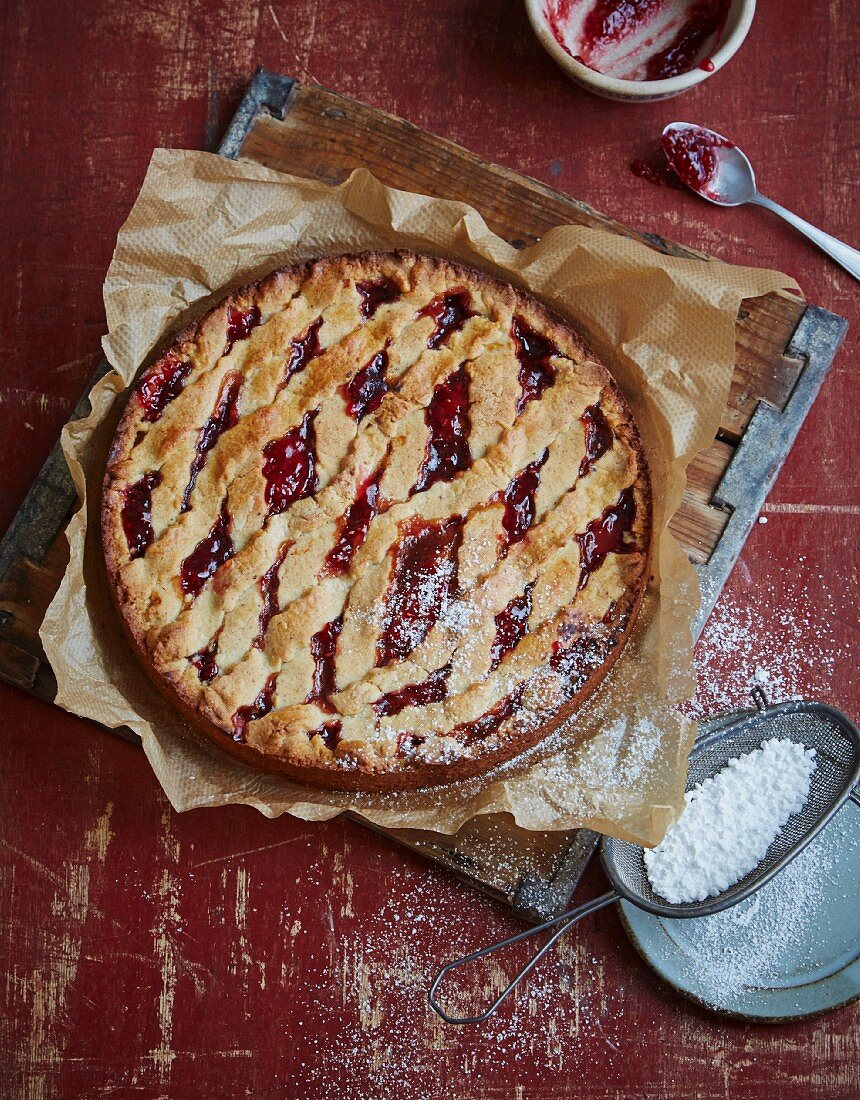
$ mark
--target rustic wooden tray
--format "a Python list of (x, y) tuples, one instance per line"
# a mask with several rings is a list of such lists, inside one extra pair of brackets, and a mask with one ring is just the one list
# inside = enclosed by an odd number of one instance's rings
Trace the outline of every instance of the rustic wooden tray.
[[(398, 118), (314, 86), (304, 86), (290, 78), (259, 69), (219, 149), (222, 156), (248, 158), (281, 170), (335, 184), (360, 165), (370, 168), (385, 184), (471, 203), (483, 215), (491, 228), (518, 248), (534, 242), (551, 227), (566, 223), (593, 225), (628, 236), (675, 257), (703, 255), (654, 235), (637, 232), (538, 182), (482, 160), (450, 142), (419, 129)], [(736, 559), (841, 342), (847, 326), (843, 319), (785, 293), (745, 301), (738, 317), (736, 365), (730, 396), (714, 442), (689, 466), (687, 491), (670, 527), (696, 565), (703, 588), (703, 606), (695, 629), (704, 623)], [(56, 444), (0, 546), (0, 678), (51, 702), (57, 688), (37, 634), (45, 611), (58, 586), (67, 558), (64, 530), (76, 499), (62, 454)], [(562, 833), (531, 833), (518, 829), (506, 815), (475, 818), (453, 838), (409, 829), (385, 834), (445, 866), (529, 919), (544, 919), (563, 911), (598, 840), (588, 829)], [(89, 405), (84, 395), (72, 419), (86, 414)], [(108, 366), (100, 361), (85, 394)], [(136, 740), (130, 730), (116, 730), (119, 735)]]

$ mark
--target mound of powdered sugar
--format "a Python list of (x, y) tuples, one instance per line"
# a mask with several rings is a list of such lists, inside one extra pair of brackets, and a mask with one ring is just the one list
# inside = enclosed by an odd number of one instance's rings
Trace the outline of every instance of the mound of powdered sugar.
[(790, 816), (802, 809), (807, 800), (814, 763), (814, 750), (789, 740), (769, 739), (757, 749), (729, 761), (722, 770), (685, 794), (686, 809), (658, 847), (643, 854), (652, 889), (672, 903), (695, 902), (717, 895), (741, 879), (759, 864)]

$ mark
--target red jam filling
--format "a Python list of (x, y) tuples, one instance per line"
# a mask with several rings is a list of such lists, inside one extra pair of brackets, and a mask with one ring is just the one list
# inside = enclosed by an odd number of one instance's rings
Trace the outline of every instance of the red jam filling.
[(162, 477), (160, 471), (148, 471), (141, 479), (125, 488), (122, 492), (121, 520), (132, 560), (142, 557), (152, 542), (154, 537), (151, 520), (152, 502), (152, 491), (161, 483)]
[(186, 512), (190, 507), (189, 500), (199, 474), (205, 465), (209, 451), (213, 448), (220, 437), (225, 431), (235, 426), (239, 418), (239, 399), (244, 377), (236, 372), (226, 376), (223, 382), (215, 411), (202, 427), (196, 446), (196, 454), (192, 463), (189, 480), (183, 495), (181, 511)]
[(503, 723), (513, 716), (520, 704), (526, 684), (522, 684), (505, 697), (493, 708), (477, 719), (469, 722), (459, 724), (451, 731), (451, 736), (467, 745), (482, 741), (498, 732)]
[[(689, 8), (684, 21), (673, 41), (663, 50), (652, 56), (647, 63), (646, 77), (650, 80), (658, 80), (672, 77), (688, 72), (696, 66), (699, 55), (709, 40), (721, 32), (725, 24), (732, 0), (699, 0)], [(709, 61), (710, 69), (705, 71), (713, 71), (713, 63)], [(701, 67), (706, 68), (703, 62)]]
[(258, 649), (263, 649), (270, 621), (279, 611), (278, 593), (280, 580), (279, 571), (288, 551), (293, 543), (287, 539), (280, 547), (274, 562), (259, 580), (259, 584), (262, 601), (262, 605), (259, 615), (259, 624), (258, 633), (251, 645)]
[(663, 152), (660, 148), (656, 154), (647, 159), (640, 158), (631, 162), (630, 169), (632, 173), (648, 182), (658, 186), (663, 186), (677, 190), (684, 190), (684, 185), (668, 163)]
[(549, 359), (562, 356), (555, 344), (529, 327), (520, 319), (515, 317), (512, 322), (511, 335), (514, 341), (516, 355), (520, 365), (518, 375), (521, 391), (516, 407), (517, 414), (521, 413), (529, 401), (540, 398), (545, 390), (554, 384), (556, 371)]
[(457, 591), (458, 552), (462, 539), (463, 517), (454, 516), (442, 522), (427, 523), (417, 518), (401, 525), (401, 537), (395, 549), (392, 577), (386, 597), (383, 618), (383, 628), (376, 645), (376, 665), (381, 666), (392, 660), (404, 658), (423, 641)]
[(264, 686), (252, 704), (238, 708), (232, 717), (233, 739), (238, 742), (242, 742), (246, 740), (247, 727), (249, 723), (263, 717), (271, 712), (277, 683), (277, 673), (273, 673), (268, 678)]
[(600, 518), (590, 521), (584, 533), (576, 535), (580, 551), (580, 573), (579, 590), (584, 589), (591, 574), (600, 568), (609, 553), (629, 553), (635, 549), (635, 545), (624, 544), (624, 535), (630, 532), (635, 516), (636, 509), (634, 493), (631, 486), (622, 491), (616, 504), (606, 508)]
[(510, 546), (522, 540), (533, 524), (536, 516), (536, 495), (540, 482), (540, 471), (549, 456), (546, 448), (539, 458), (528, 465), (512, 479), (503, 494), (497, 494), (495, 498), (504, 500), (504, 513), (502, 519), (503, 532), (500, 536), (499, 558), (505, 557)]
[(432, 350), (446, 345), (451, 335), (462, 329), (468, 319), (476, 315), (475, 311), (471, 309), (471, 294), (466, 288), (457, 288), (443, 293), (433, 298), (428, 304), (417, 311), (414, 319), (429, 317), (435, 321), (435, 328), (427, 340), (427, 347)]
[(282, 438), (269, 442), (263, 449), (264, 460), (263, 475), (266, 481), (265, 496), (269, 517), (285, 512), (295, 502), (313, 494), (317, 487), (314, 421), (319, 409), (305, 413), (301, 424), (291, 429)]
[(391, 303), (399, 299), (402, 294), (401, 288), (392, 280), (384, 279), (378, 282), (364, 282), (356, 283), (356, 288), (362, 299), (360, 309), (362, 316), (366, 319), (370, 319), (383, 304)]
[(308, 739), (312, 741), (314, 737), (319, 736), (323, 741), (329, 751), (334, 752), (342, 737), (342, 724), (340, 720), (334, 720), (324, 724), (320, 727), (314, 730), (308, 731)]
[(451, 671), (450, 663), (432, 673), (422, 682), (405, 686), (401, 689), (383, 694), (372, 706), (378, 718), (395, 716), (408, 707), (422, 706), (444, 700), (447, 696), (447, 680)]
[[(559, 641), (554, 642), (550, 664), (553, 669), (568, 681), (568, 689), (574, 693), (580, 691), (591, 675), (606, 659), (606, 647), (605, 640), (601, 641), (597, 634), (587, 632), (562, 645)], [(610, 638), (610, 647), (615, 644)]]
[(532, 593), (534, 581), (526, 586), (522, 595), (511, 600), (505, 609), (495, 616), (496, 631), (490, 654), (490, 672), (494, 671), (507, 653), (514, 649), (522, 638), (529, 630), (529, 619), (532, 608)]
[(427, 489), (438, 481), (451, 481), (457, 473), (469, 468), (472, 463), (469, 436), (471, 425), (469, 413), (469, 387), (470, 381), (466, 362), (458, 370), (436, 387), (424, 415), (430, 434), (421, 468), (415, 485), (411, 491), (410, 495)]
[(232, 520), (229, 514), (225, 500), (222, 504), (219, 515), (208, 535), (203, 539), (181, 565), (180, 583), (184, 593), (196, 598), (207, 581), (223, 563), (232, 558), (235, 552), (231, 536)]
[(595, 404), (586, 408), (581, 418), (583, 424), (585, 428), (585, 455), (580, 464), (579, 471), (579, 477), (585, 477), (591, 470), (599, 459), (611, 448), (614, 438), (614, 433), (600, 406)]
[(137, 391), (138, 400), (144, 410), (144, 419), (150, 422), (155, 422), (161, 417), (167, 405), (175, 399), (182, 390), (192, 367), (192, 363), (180, 360), (172, 353), (168, 353), (141, 381)]
[(222, 355), (227, 356), (236, 342), (247, 338), (253, 329), (259, 325), (261, 320), (261, 314), (258, 306), (253, 306), (245, 310), (241, 310), (232, 305), (228, 310), (227, 320), (226, 343)]
[(384, 348), (376, 354), (350, 381), (341, 387), (341, 393), (345, 400), (348, 414), (358, 423), (364, 416), (377, 410), (390, 387), (385, 376), (388, 364), (387, 352)]
[(425, 743), (426, 738), (416, 734), (405, 732), (401, 732), (398, 737), (398, 742), (397, 753), (400, 755), (408, 755)]
[(285, 370), (284, 377), (279, 388), (283, 389), (294, 375), (303, 371), (311, 360), (319, 355), (322, 350), (318, 338), (318, 334), (324, 319), (320, 317), (310, 324), (304, 335), (291, 341), (291, 352)]
[(218, 642), (217, 637), (208, 646), (192, 655), (189, 659), (197, 671), (199, 679), (203, 684), (209, 684), (220, 672), (217, 662)]
[(717, 171), (718, 155), (715, 151), (720, 148), (734, 148), (734, 143), (711, 132), (697, 127), (691, 127), (686, 129), (670, 130), (661, 137), (661, 144), (672, 170), (682, 182), (694, 190), (708, 193)]
[(354, 554), (364, 542), (371, 523), (378, 512), (380, 503), (379, 482), (381, 478), (380, 470), (361, 484), (356, 498), (341, 518), (337, 540), (326, 556), (324, 570), (327, 576), (343, 575), (350, 567)]
[(343, 617), (340, 616), (327, 624), (319, 631), (313, 635), (310, 641), (310, 650), (314, 665), (312, 688), (304, 701), (308, 704), (316, 704), (322, 709), (330, 712), (335, 709), (331, 702), (331, 696), (336, 690), (335, 659), (338, 639), (343, 626)]
[[(704, 48), (722, 34), (732, 0), (688, 0), (683, 6), (662, 0), (580, 0), (578, 7), (588, 7), (577, 34), (571, 34), (577, 23), (572, 0), (555, 0), (545, 6), (545, 16), (556, 41), (579, 62), (597, 71), (624, 79), (659, 80), (676, 76), (698, 67), (713, 72), (713, 62), (698, 59)], [(661, 44), (655, 50), (655, 40)]]

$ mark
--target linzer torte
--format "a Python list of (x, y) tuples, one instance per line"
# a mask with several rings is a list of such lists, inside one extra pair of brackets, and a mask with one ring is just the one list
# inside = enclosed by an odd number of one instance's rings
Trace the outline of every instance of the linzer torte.
[(533, 746), (573, 713), (604, 679), (630, 631), (646, 586), (651, 530), (650, 479), (636, 426), (615, 382), (572, 328), (531, 296), (483, 274), (436, 258), (399, 252), (341, 256), (280, 270), (230, 296), (176, 339), (136, 385), (118, 427), (103, 486), (103, 542), (113, 596), (133, 644), (154, 681), (188, 718), (188, 730), (255, 766), (319, 786), (370, 790), (416, 788), (479, 774)]

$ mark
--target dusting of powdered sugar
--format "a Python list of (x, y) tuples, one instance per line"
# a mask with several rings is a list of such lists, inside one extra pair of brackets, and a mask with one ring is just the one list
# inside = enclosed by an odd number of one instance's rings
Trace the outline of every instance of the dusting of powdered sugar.
[(846, 909), (833, 901), (846, 903), (856, 877), (856, 853), (860, 843), (860, 833), (856, 829), (856, 810), (849, 804), (785, 869), (752, 896), (718, 914), (693, 920), (664, 922), (685, 957), (680, 971), (686, 985), (709, 1003), (723, 1003), (749, 989), (786, 988), (786, 976), (809, 972), (816, 977), (822, 962), (821, 943), (856, 942), (860, 932), (859, 910), (854, 909), (854, 929), (839, 927)]
[(833, 682), (836, 662), (847, 655), (836, 639), (833, 624), (841, 616), (832, 594), (822, 589), (816, 592), (813, 599), (803, 591), (775, 591), (765, 588), (751, 597), (732, 591), (724, 592), (705, 626), (696, 649), (697, 693), (694, 701), (683, 708), (690, 717), (703, 719), (750, 705), (749, 692), (752, 687), (761, 686), (771, 701), (776, 702), (803, 697), (828, 699)]
[(656, 892), (671, 903), (699, 902), (722, 893), (756, 868), (790, 817), (800, 811), (807, 801), (816, 752), (788, 739), (772, 738), (754, 750), (732, 759), (715, 775), (698, 784), (685, 795), (686, 808), (659, 846), (643, 853), (650, 883)]

